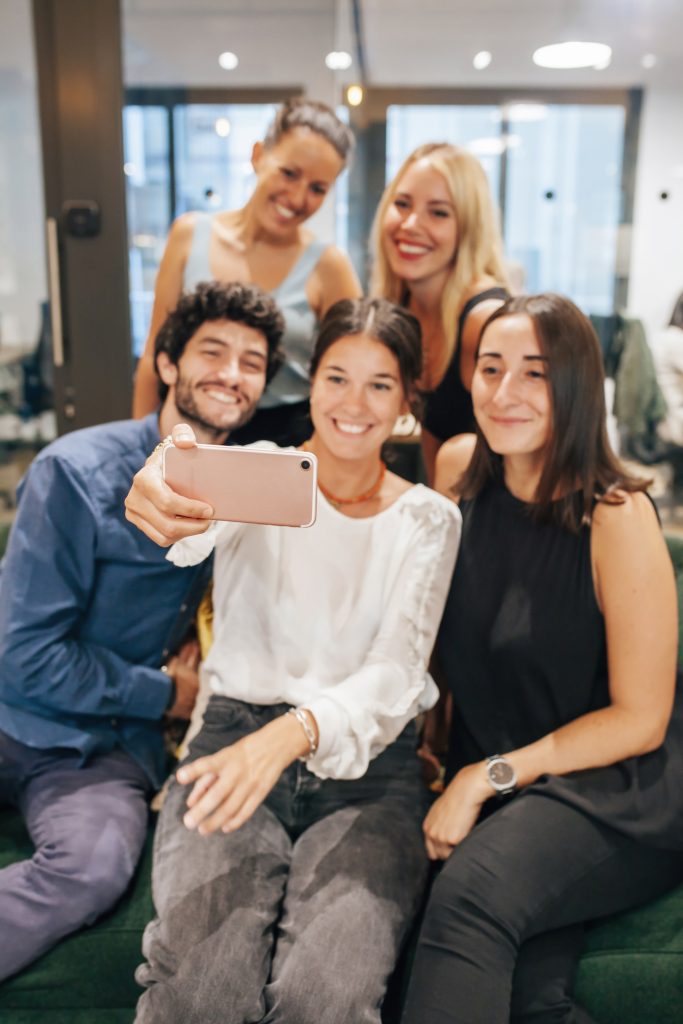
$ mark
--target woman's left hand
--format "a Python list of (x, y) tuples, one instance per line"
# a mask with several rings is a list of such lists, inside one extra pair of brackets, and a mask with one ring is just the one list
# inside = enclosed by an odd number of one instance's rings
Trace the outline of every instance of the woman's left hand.
[(445, 860), (450, 854), (454, 846), (463, 841), (476, 823), (483, 805), (493, 792), (487, 780), (483, 764), (479, 763), (466, 766), (454, 778), (439, 798), (434, 802), (423, 823), (423, 828), (428, 856), (433, 860)]
[(298, 721), (292, 715), (285, 715), (266, 726), (211, 755), (197, 759), (179, 769), (176, 778), (182, 784), (195, 783), (187, 801), (188, 810), (183, 819), (185, 826), (207, 836), (219, 829), (227, 833), (238, 829), (249, 819), (267, 796), (285, 769), (298, 757), (307, 752), (308, 744)]

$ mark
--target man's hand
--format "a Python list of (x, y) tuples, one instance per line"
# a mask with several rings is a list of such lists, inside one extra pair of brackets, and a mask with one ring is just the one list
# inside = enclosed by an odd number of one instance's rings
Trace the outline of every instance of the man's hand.
[(178, 655), (170, 659), (166, 668), (168, 674), (175, 684), (175, 699), (174, 703), (167, 713), (170, 717), (186, 720), (190, 719), (195, 704), (199, 686), (198, 668), (200, 659), (199, 646), (196, 641), (189, 641), (180, 648)]
[[(183, 538), (206, 532), (214, 510), (204, 502), (186, 498), (173, 491), (164, 481), (162, 471), (162, 450), (155, 449), (143, 468), (135, 475), (131, 489), (125, 500), (126, 518), (158, 545), (165, 547)], [(197, 445), (194, 433), (187, 424), (178, 424), (173, 428), (172, 437), (175, 446), (181, 448), (191, 448)]]

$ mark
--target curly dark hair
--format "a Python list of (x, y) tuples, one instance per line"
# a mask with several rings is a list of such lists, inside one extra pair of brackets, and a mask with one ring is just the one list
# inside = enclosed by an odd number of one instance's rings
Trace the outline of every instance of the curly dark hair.
[[(268, 345), (268, 357), (265, 382), (269, 383), (284, 361), (284, 353), (281, 346), (285, 325), (283, 316), (272, 297), (257, 285), (237, 282), (225, 283), (214, 281), (200, 283), (193, 292), (183, 295), (175, 309), (167, 316), (155, 339), (155, 369), (158, 353), (165, 352), (173, 364), (178, 363), (188, 342), (205, 321), (225, 320), (244, 324), (262, 333)], [(158, 384), (160, 397), (163, 402), (168, 392), (168, 386), (159, 378)]]

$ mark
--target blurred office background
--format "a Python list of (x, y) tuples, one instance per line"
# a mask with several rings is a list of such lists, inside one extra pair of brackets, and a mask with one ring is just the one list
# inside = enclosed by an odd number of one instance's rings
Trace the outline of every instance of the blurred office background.
[[(252, 187), (251, 150), (283, 97), (304, 93), (335, 106), (357, 132), (358, 155), (311, 226), (319, 235), (348, 249), (362, 278), (367, 281), (367, 234), (380, 191), (408, 153), (423, 141), (446, 140), (468, 147), (483, 163), (499, 205), (507, 258), (527, 291), (556, 290), (565, 293), (596, 318), (608, 361), (614, 324), (637, 320), (652, 343), (666, 325), (683, 283), (683, 68), (679, 55), (683, 28), (683, 5), (674, 0), (358, 0), (0, 0), (0, 505), (11, 511), (17, 479), (35, 451), (58, 432), (129, 414), (132, 368), (146, 338), (157, 268), (171, 220), (185, 210), (240, 206)], [(533, 62), (538, 47), (572, 40), (607, 44), (584, 68), (546, 68)]]

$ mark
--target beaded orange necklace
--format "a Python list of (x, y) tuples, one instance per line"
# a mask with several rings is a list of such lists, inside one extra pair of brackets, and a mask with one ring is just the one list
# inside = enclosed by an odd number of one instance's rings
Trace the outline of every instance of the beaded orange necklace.
[(318, 480), (318, 486), (325, 497), (334, 507), (338, 508), (341, 506), (358, 504), (375, 497), (380, 491), (386, 472), (386, 466), (384, 462), (381, 462), (379, 475), (377, 479), (370, 489), (363, 493), (354, 497), (346, 498), (339, 497), (335, 495), (324, 486), (320, 480)]

